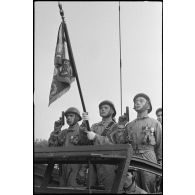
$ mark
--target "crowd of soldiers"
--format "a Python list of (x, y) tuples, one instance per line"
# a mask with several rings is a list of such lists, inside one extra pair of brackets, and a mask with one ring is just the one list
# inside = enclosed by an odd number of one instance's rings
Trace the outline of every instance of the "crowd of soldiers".
[[(101, 121), (92, 125), (89, 132), (87, 129), (86, 121), (90, 119), (88, 113), (84, 112), (81, 117), (79, 110), (73, 107), (68, 108), (65, 112), (66, 121), (69, 127), (61, 131), (62, 125), (61, 121), (56, 121), (54, 125), (54, 130), (51, 134), (49, 140), (49, 146), (60, 146), (83, 145), (94, 144), (92, 145), (119, 144), (129, 144), (133, 147), (134, 155), (155, 163), (162, 165), (162, 109), (160, 108), (156, 110), (157, 120), (149, 117), (148, 115), (152, 110), (152, 105), (149, 97), (143, 93), (139, 93), (133, 98), (134, 105), (134, 109), (137, 113), (137, 118), (129, 123), (126, 115), (120, 116), (118, 122), (115, 121), (116, 110), (114, 104), (108, 100), (102, 101), (99, 105), (99, 113), (102, 119)], [(87, 164), (66, 164), (59, 167), (60, 186), (68, 186), (77, 187), (86, 185), (88, 179), (90, 181), (91, 187), (97, 186), (106, 190), (111, 190), (115, 176), (116, 165), (108, 165), (104, 164), (90, 165), (90, 173), (88, 176), (88, 170), (89, 168)], [(128, 194), (135, 193), (133, 194), (155, 193), (157, 190), (157, 183), (162, 180), (154, 174), (143, 171), (131, 171), (127, 173), (123, 191)], [(81, 126), (77, 123), (82, 120), (83, 120)]]

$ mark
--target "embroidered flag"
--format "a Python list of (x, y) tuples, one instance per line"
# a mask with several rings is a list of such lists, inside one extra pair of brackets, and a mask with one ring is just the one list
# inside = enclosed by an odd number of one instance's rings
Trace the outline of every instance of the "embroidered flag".
[(60, 97), (70, 89), (71, 83), (75, 80), (75, 76), (71, 63), (69, 59), (69, 53), (68, 51), (66, 39), (63, 26), (63, 23), (61, 23), (58, 32), (58, 34), (56, 47), (54, 61), (54, 69), (53, 78), (50, 91), (49, 100), (49, 105), (53, 102)]

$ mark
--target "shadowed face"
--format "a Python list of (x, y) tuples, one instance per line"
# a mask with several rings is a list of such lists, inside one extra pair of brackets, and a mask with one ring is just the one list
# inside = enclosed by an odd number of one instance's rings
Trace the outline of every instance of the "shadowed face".
[(100, 116), (104, 118), (112, 116), (113, 112), (113, 110), (110, 106), (105, 104), (106, 105), (101, 105), (99, 110), (100, 114)]
[(127, 188), (132, 184), (133, 175), (129, 172), (127, 172), (126, 178), (124, 183), (124, 187)]
[(74, 113), (67, 113), (66, 116), (66, 121), (69, 126), (70, 126), (74, 125), (76, 116)]
[(159, 111), (157, 114), (157, 119), (162, 125), (162, 111)]

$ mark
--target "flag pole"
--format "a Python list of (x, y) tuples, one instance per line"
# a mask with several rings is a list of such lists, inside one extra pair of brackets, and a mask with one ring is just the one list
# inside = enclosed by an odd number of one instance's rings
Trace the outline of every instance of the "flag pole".
[[(71, 45), (69, 37), (67, 28), (64, 18), (64, 12), (62, 8), (62, 6), (60, 2), (58, 2), (58, 5), (60, 10), (60, 14), (62, 19), (63, 25), (64, 30), (67, 41), (67, 46), (69, 55), (69, 59), (72, 65), (75, 75), (77, 83), (78, 88), (81, 101), (84, 113), (85, 111), (86, 113), (86, 109), (83, 97), (81, 88), (79, 79), (75, 63), (73, 54)], [(89, 121), (86, 121), (88, 131), (89, 129), (90, 131)]]
[(121, 116), (122, 114), (122, 66), (121, 51), (121, 31), (120, 16), (120, 0), (119, 2), (119, 38), (120, 52), (120, 92), (121, 106)]

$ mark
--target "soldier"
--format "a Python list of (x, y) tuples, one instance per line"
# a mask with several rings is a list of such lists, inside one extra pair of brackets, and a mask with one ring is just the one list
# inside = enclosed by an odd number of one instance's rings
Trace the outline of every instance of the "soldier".
[[(66, 121), (69, 126), (68, 128), (63, 130), (59, 132), (57, 136), (55, 136), (55, 140), (52, 140), (56, 142), (58, 146), (65, 146), (63, 147), (74, 145), (78, 145), (82, 144), (82, 139), (83, 137), (81, 129), (79, 126), (78, 122), (82, 120), (80, 113), (78, 109), (73, 107), (71, 107), (67, 109), (64, 114), (66, 118)], [(80, 169), (81, 165), (77, 164), (64, 164), (66, 165), (62, 165), (62, 171), (63, 185), (62, 183), (59, 185), (64, 186), (69, 186), (76, 187), (80, 186), (77, 181), (77, 175)], [(54, 133), (53, 131), (53, 133), (52, 136)]]
[(158, 108), (156, 111), (157, 120), (161, 123), (162, 126), (162, 108)]
[[(125, 129), (123, 132), (123, 136), (121, 136), (120, 131), (113, 132), (112, 136), (116, 143), (130, 143), (132, 146), (134, 151), (134, 155), (150, 161), (156, 163), (162, 164), (162, 132), (161, 125), (158, 121), (154, 119), (149, 117), (148, 115), (152, 110), (152, 105), (150, 99), (146, 94), (140, 93), (135, 96), (133, 100), (134, 102), (134, 108), (137, 113), (137, 118), (131, 122), (127, 123), (126, 126), (120, 127)], [(156, 176), (150, 173), (142, 171), (138, 171), (136, 179), (139, 186), (149, 193), (155, 193), (156, 189), (155, 188), (155, 180)], [(121, 117), (124, 118), (124, 116)]]
[(134, 173), (130, 171), (131, 172), (127, 172), (126, 178), (125, 180), (123, 189), (123, 193), (128, 194), (147, 194), (147, 192), (142, 189), (141, 188), (137, 186), (135, 179)]
[[(98, 123), (93, 124), (91, 127), (91, 131), (86, 132), (89, 140), (93, 140), (94, 141), (94, 145), (98, 145), (113, 144), (110, 135), (112, 131), (116, 126), (116, 122), (112, 119), (115, 117), (116, 113), (115, 107), (113, 103), (108, 100), (104, 100), (106, 101), (102, 101), (99, 105), (99, 113), (102, 118), (102, 121)], [(95, 167), (97, 171), (98, 184), (103, 186), (106, 190), (111, 190), (113, 183), (113, 182), (115, 175), (115, 166), (111, 165), (109, 165), (97, 164)], [(90, 181), (93, 186), (95, 182), (95, 180), (96, 175), (93, 169), (93, 174), (89, 176)], [(83, 120), (88, 120), (88, 116), (87, 113), (83, 113)]]
[[(156, 185), (157, 191), (162, 191), (162, 178), (158, 176), (157, 175), (156, 181)], [(162, 126), (162, 108), (158, 108), (156, 111), (157, 120), (161, 123)]]
[[(154, 119), (149, 117), (148, 115), (152, 110), (152, 105), (150, 99), (146, 94), (140, 93), (135, 96), (133, 100), (134, 102), (134, 108), (137, 113), (137, 118), (131, 122), (127, 124), (126, 128), (128, 136), (128, 140), (131, 144), (134, 150), (136, 156), (137, 156), (155, 163), (162, 163), (162, 132), (161, 125), (158, 121)], [(155, 180), (156, 176), (153, 174), (147, 172), (141, 171), (139, 172), (138, 173), (138, 179), (143, 189), (149, 193), (155, 193)]]

